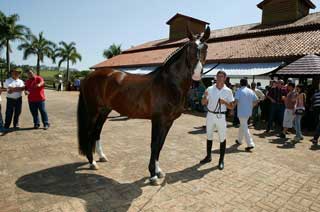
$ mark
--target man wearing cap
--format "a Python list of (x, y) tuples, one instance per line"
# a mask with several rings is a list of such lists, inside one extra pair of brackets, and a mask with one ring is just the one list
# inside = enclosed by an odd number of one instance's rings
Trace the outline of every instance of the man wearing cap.
[(10, 127), (12, 120), (12, 116), (13, 118), (13, 127), (16, 129), (20, 128), (19, 127), (19, 117), (21, 113), (22, 105), (22, 93), (25, 88), (24, 82), (20, 79), (19, 79), (21, 72), (20, 70), (13, 69), (11, 72), (11, 77), (5, 80), (4, 86), (7, 90), (7, 103), (5, 117), (5, 121), (4, 128), (7, 129)]
[(247, 146), (244, 150), (249, 151), (255, 147), (255, 145), (252, 138), (248, 128), (248, 120), (251, 115), (252, 115), (252, 108), (258, 104), (258, 99), (254, 91), (248, 88), (248, 83), (247, 79), (242, 78), (240, 81), (240, 86), (241, 86), (237, 91), (235, 95), (235, 101), (237, 105), (237, 114), (240, 121), (240, 125), (239, 129), (238, 138), (236, 141), (236, 143), (241, 146), (243, 137), (245, 137), (246, 142)]
[(207, 132), (207, 154), (205, 158), (199, 162), (202, 164), (209, 163), (212, 159), (211, 154), (213, 139), (213, 133), (214, 127), (218, 131), (220, 146), (220, 155), (218, 167), (220, 170), (224, 169), (224, 158), (226, 146), (226, 133), (227, 129), (226, 116), (227, 109), (234, 109), (234, 103), (233, 105), (234, 100), (232, 92), (225, 84), (226, 78), (226, 73), (223, 71), (218, 71), (216, 78), (216, 84), (212, 85), (213, 86), (208, 87), (203, 96), (202, 100), (202, 104), (207, 106), (208, 111), (207, 116), (206, 128)]
[(49, 124), (48, 117), (45, 107), (45, 103), (44, 84), (45, 84), (43, 78), (37, 75), (33, 72), (34, 71), (30, 69), (26, 71), (26, 72), (28, 76), (28, 80), (26, 81), (26, 85), (25, 87), (26, 93), (28, 96), (29, 108), (32, 115), (33, 116), (34, 128), (37, 129), (40, 127), (40, 124), (38, 116), (38, 111), (40, 111), (41, 117), (45, 131), (49, 128)]

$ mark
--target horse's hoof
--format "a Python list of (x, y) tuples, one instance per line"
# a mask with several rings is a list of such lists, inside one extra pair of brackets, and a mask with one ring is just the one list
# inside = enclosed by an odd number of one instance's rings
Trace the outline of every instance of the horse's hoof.
[(153, 176), (155, 177), (151, 177), (150, 180), (150, 185), (154, 186), (158, 186), (159, 185), (158, 178), (157, 176)]
[(90, 164), (90, 169), (93, 170), (98, 170), (99, 168), (97, 164), (93, 163), (94, 164)]
[(161, 172), (156, 173), (157, 177), (160, 179), (165, 177), (165, 173), (161, 171)]
[(108, 162), (108, 161), (107, 157), (101, 157), (100, 159), (99, 157), (99, 162)]

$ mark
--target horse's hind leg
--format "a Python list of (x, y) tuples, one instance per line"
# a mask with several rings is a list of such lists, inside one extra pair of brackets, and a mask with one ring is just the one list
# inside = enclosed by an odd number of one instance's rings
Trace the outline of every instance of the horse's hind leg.
[(104, 124), (106, 120), (108, 115), (111, 111), (110, 109), (110, 111), (106, 111), (102, 114), (99, 117), (96, 124), (96, 149), (97, 153), (99, 156), (99, 162), (107, 162), (108, 160), (106, 156), (103, 151), (102, 143), (100, 139), (101, 132)]
[(100, 137), (103, 126), (111, 110), (107, 109), (104, 109), (104, 110), (100, 112), (97, 119), (96, 120), (94, 125), (93, 138), (96, 145), (96, 151), (99, 156), (99, 161), (102, 162), (107, 162), (108, 160), (106, 156), (103, 151), (102, 144), (101, 140), (100, 142)]
[[(97, 170), (99, 168), (96, 162), (96, 161), (93, 160), (93, 154), (92, 152), (88, 152), (86, 155), (87, 158), (90, 164), (90, 169)], [(88, 144), (89, 146), (90, 149), (92, 144), (91, 143)]]
[(99, 162), (107, 162), (108, 160), (107, 156), (104, 154), (102, 144), (100, 140), (100, 139), (96, 141), (96, 149), (97, 153), (99, 156)]

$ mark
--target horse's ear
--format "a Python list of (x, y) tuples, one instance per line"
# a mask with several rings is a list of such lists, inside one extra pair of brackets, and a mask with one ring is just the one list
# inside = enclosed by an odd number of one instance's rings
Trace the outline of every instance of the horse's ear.
[(211, 33), (210, 28), (208, 25), (207, 27), (202, 38), (201, 37), (201, 42), (205, 42), (209, 39), (210, 35), (210, 31)]
[(187, 35), (190, 41), (194, 41), (195, 39), (195, 37), (191, 31), (190, 28), (189, 24), (187, 24), (187, 30), (186, 28), (187, 34)]

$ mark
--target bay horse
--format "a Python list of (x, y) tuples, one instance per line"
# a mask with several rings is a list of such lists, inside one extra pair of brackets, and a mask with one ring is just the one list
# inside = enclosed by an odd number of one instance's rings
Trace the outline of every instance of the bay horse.
[(203, 35), (193, 36), (188, 27), (187, 32), (189, 40), (181, 47), (176, 50), (167, 58), (163, 64), (150, 73), (145, 75), (138, 75), (108, 68), (103, 69), (99, 69), (89, 74), (81, 83), (77, 112), (78, 120), (78, 136), (79, 150), (80, 154), (85, 155), (89, 161), (91, 169), (99, 169), (96, 163), (93, 159), (93, 153), (96, 149), (102, 163), (108, 160), (102, 150), (100, 139), (100, 133), (109, 113), (113, 110), (129, 118), (150, 119), (152, 123), (151, 142), (151, 155), (149, 164), (150, 180), (151, 184), (157, 184), (157, 180), (165, 175), (160, 168), (159, 163), (159, 156), (167, 135), (173, 123), (183, 112), (187, 94), (193, 80), (199, 81), (201, 78), (202, 68), (205, 62), (208, 47), (206, 42), (210, 36), (210, 29), (208, 26)]

